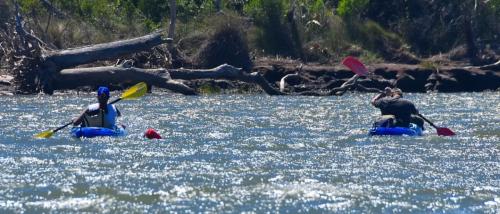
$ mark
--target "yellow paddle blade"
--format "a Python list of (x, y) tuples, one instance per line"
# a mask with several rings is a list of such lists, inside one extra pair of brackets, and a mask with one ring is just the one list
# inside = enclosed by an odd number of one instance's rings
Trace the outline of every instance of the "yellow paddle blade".
[(126, 90), (121, 97), (121, 99), (131, 99), (138, 98), (144, 95), (147, 91), (147, 85), (145, 82), (141, 82), (137, 84)]
[(49, 138), (55, 133), (51, 130), (47, 130), (49, 131), (45, 131), (34, 136), (37, 138)]

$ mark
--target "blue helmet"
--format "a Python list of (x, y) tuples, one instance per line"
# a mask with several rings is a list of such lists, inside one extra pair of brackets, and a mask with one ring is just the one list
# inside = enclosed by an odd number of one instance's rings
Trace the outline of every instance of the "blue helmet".
[(97, 92), (98, 96), (101, 96), (102, 94), (106, 94), (108, 98), (110, 96), (110, 92), (108, 88), (103, 86), (102, 86), (100, 87), (99, 87)]

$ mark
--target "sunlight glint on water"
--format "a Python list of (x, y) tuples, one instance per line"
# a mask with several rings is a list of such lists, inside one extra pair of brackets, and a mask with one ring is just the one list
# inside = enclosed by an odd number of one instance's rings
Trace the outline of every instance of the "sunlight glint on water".
[[(485, 93), (441, 94), (411, 94), (407, 97), (415, 102), (421, 113), (439, 125), (448, 127), (459, 134), (454, 137), (438, 137), (429, 125), (424, 137), (368, 137), (366, 133), (378, 111), (367, 104), (373, 94), (350, 94), (340, 97), (273, 97), (262, 95), (230, 95), (190, 97), (167, 94), (149, 94), (139, 100), (121, 102), (117, 104), (124, 115), (119, 121), (128, 127), (129, 135), (123, 138), (71, 139), (66, 128), (49, 139), (37, 140), (32, 138), (33, 134), (65, 124), (95, 99), (92, 94), (45, 96), (0, 97), (3, 108), (0, 117), (0, 211), (31, 212), (54, 211), (84, 211), (93, 212), (154, 211), (273, 212), (479, 212), (499, 213), (500, 209), (500, 97), (498, 92)], [(151, 141), (143, 138), (142, 133), (148, 128), (155, 128), (165, 139)]]

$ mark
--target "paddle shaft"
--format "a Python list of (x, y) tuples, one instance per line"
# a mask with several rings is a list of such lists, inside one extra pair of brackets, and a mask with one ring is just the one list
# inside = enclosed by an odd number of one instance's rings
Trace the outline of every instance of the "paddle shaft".
[(427, 122), (433, 127), (437, 129), (440, 128), (435, 125), (430, 121), (422, 115), (420, 114), (418, 114), (418, 116), (425, 120)]
[(66, 124), (62, 126), (57, 128), (58, 129), (53, 130), (54, 133), (72, 124), (74, 122), (72, 121), (70, 122), (69, 122)]
[(109, 103), (109, 104), (113, 104), (121, 100), (122, 100), (122, 98), (118, 98), (116, 99)]

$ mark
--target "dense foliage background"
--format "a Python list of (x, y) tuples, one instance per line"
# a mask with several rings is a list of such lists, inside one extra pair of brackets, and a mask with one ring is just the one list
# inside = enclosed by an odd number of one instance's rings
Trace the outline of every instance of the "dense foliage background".
[[(194, 52), (200, 40), (204, 40), (222, 25), (233, 25), (241, 30), (254, 56), (279, 56), (297, 58), (306, 61), (328, 62), (349, 54), (354, 54), (369, 60), (412, 62), (415, 57), (421, 58), (448, 53), (449, 57), (457, 60), (475, 58), (484, 62), (495, 60), (488, 58), (488, 53), (499, 53), (500, 27), (500, 0), (388, 0), (384, 1), (376, 0), (222, 0), (222, 12), (218, 12), (213, 0), (177, 0), (177, 7), (178, 26), (175, 39), (179, 45), (185, 48), (186, 53)], [(142, 35), (160, 28), (166, 28), (169, 20), (169, 0), (18, 0), (26, 21), (42, 39), (62, 48), (109, 41)], [(12, 1), (6, 1), (0, 6), (2, 23), (11, 16), (13, 10)]]

